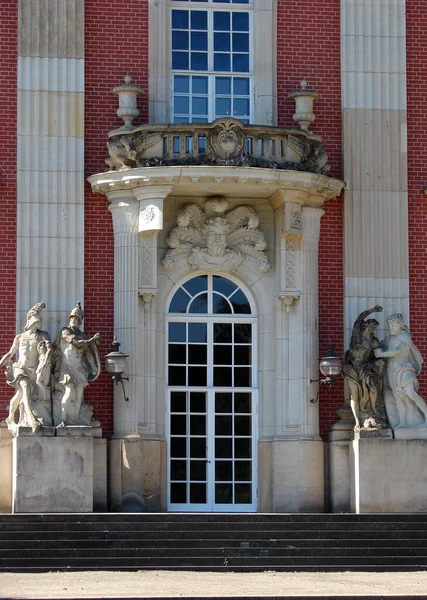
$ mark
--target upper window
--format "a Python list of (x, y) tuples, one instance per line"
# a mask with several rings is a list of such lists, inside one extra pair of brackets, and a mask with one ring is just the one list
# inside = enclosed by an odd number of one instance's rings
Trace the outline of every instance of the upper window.
[(172, 121), (176, 123), (195, 122), (209, 122), (221, 117), (234, 117), (248, 124), (252, 119), (252, 60), (251, 11), (238, 5), (248, 4), (248, 0), (231, 0), (234, 8), (230, 8), (230, 0), (221, 1), (200, 0), (206, 3), (206, 8), (201, 9), (171, 8), (171, 19), (172, 115)]

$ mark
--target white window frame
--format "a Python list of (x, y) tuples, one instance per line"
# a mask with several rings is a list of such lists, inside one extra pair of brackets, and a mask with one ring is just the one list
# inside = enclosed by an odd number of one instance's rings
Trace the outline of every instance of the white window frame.
[[(253, 96), (253, 114), (250, 122), (261, 125), (277, 125), (276, 58), (277, 51), (276, 32), (277, 21), (276, 14), (276, 0), (254, 0), (252, 4), (225, 4), (215, 3), (215, 10), (239, 10), (252, 12), (252, 20), (253, 24), (251, 54), (253, 62), (252, 76)], [(169, 123), (171, 113), (171, 34), (171, 7), (193, 9), (207, 9), (207, 2), (173, 2), (169, 0), (149, 0), (149, 123)]]

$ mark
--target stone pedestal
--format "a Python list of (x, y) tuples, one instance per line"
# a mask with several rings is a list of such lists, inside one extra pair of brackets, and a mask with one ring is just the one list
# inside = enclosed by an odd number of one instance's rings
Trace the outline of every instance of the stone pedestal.
[(38, 512), (92, 512), (95, 505), (98, 510), (106, 510), (106, 440), (97, 439), (87, 436), (79, 436), (47, 437), (21, 435), (13, 439), (11, 456), (12, 470), (12, 493), (11, 510), (15, 513)]
[(427, 440), (366, 439), (360, 439), (352, 441), (350, 449), (350, 510), (357, 513), (396, 512), (427, 512)]

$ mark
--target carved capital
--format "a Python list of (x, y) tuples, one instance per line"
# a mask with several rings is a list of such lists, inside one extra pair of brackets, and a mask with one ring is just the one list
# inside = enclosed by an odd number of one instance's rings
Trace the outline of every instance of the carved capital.
[(291, 307), (292, 306), (297, 304), (300, 298), (300, 292), (296, 291), (291, 292), (287, 291), (286, 291), (279, 293), (279, 299), (284, 303), (286, 312), (289, 312)]

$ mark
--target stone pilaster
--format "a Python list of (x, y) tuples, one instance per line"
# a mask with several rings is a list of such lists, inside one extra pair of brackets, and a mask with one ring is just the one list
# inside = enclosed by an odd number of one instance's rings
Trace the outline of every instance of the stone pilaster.
[(406, 136), (406, 49), (405, 0), (386, 2), (366, 0), (362, 3), (348, 0), (341, 0), (341, 22), (344, 177), (347, 184), (345, 192), (344, 250), (346, 346), (349, 342), (353, 323), (360, 312), (376, 304), (384, 305), (384, 314), (376, 316), (384, 326), (387, 315), (394, 312), (402, 312), (409, 321), (407, 159)]
[(125, 383), (129, 400), (125, 402), (121, 387), (115, 386), (114, 403), (114, 434), (119, 437), (138, 434), (138, 408), (140, 389), (138, 385), (139, 345), (138, 335), (139, 321), (138, 268), (138, 202), (131, 192), (115, 191), (107, 194), (110, 203), (109, 208), (113, 218), (114, 238), (114, 333), (122, 345), (122, 350), (129, 354), (128, 365), (128, 372), (129, 382)]
[(45, 327), (53, 337), (67, 320), (70, 309), (77, 300), (84, 302), (84, 53), (84, 0), (19, 0), (18, 5), (19, 22), (18, 93), (17, 125), (18, 129), (17, 168), (18, 172), (17, 217), (17, 328), (21, 331), (27, 309), (36, 302), (45, 301), (47, 308)]

